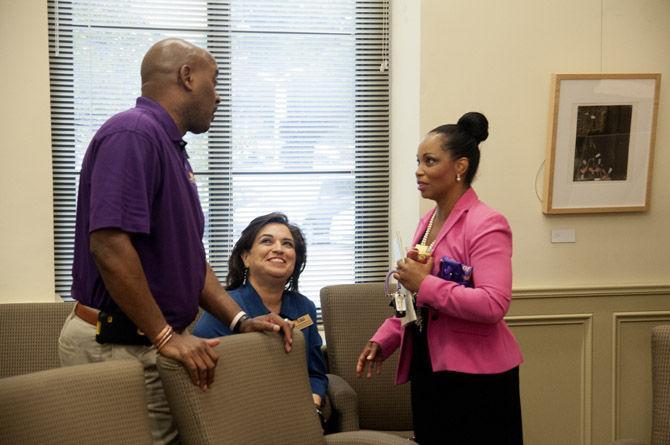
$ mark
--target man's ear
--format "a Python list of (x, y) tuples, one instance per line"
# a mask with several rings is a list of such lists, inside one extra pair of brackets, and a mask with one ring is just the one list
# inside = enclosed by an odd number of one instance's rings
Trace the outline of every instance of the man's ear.
[(183, 85), (185, 89), (189, 91), (193, 91), (193, 80), (192, 76), (193, 72), (192, 68), (188, 65), (182, 65), (179, 69), (178, 73), (178, 77), (179, 83)]

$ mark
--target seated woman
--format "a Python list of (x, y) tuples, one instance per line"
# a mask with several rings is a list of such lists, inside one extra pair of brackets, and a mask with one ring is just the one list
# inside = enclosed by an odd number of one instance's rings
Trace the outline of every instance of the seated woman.
[[(313, 302), (298, 292), (298, 279), (304, 269), (306, 261), (306, 245), (301, 229), (290, 223), (283, 213), (271, 213), (256, 218), (244, 229), (229, 258), (229, 269), (226, 281), (226, 289), (230, 295), (249, 316), (254, 317), (267, 314), (272, 312), (286, 319), (294, 321), (301, 318), (300, 326), (304, 335), (306, 343), (308, 371), (314, 400), (319, 414), (328, 383), (325, 362), (321, 349), (322, 341), (317, 329), (316, 320), (316, 309)], [(232, 334), (231, 330), (212, 315), (205, 312), (196, 324), (192, 335), (207, 338), (213, 338)]]

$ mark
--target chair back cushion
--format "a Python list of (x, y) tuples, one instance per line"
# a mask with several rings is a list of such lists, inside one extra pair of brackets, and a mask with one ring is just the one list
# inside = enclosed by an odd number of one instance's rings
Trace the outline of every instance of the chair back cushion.
[(269, 444), (314, 445), (324, 443), (318, 417), (314, 409), (307, 371), (305, 345), (304, 339), (299, 330), (293, 330), (293, 350), (289, 353), (284, 352), (282, 336), (272, 333), (250, 333), (223, 337), (220, 344), (215, 349), (219, 356), (214, 383), (206, 392), (192, 384), (184, 367), (177, 362), (161, 356), (158, 360), (159, 369), (170, 407), (180, 432), (180, 438), (183, 444)]
[(146, 401), (143, 368), (136, 360), (116, 360), (105, 362), (67, 367), (0, 379), (0, 444), (41, 444), (45, 443), (64, 444), (151, 444), (152, 440)]
[(661, 325), (653, 328), (652, 333), (652, 381), (653, 403), (652, 426), (652, 436), (651, 441), (652, 445), (670, 444), (670, 325)]
[(65, 320), (74, 307), (74, 303), (57, 303), (22, 303), (0, 304), (0, 377), (5, 377), (35, 372), (60, 367), (58, 352), (58, 339)]
[(344, 378), (358, 395), (359, 423), (361, 429), (392, 431), (412, 430), (411, 407), (409, 385), (398, 385), (394, 383), (399, 354), (395, 352), (383, 364), (381, 375), (369, 379), (356, 377), (355, 368), (358, 357), (363, 347), (386, 318), (394, 314), (385, 295), (383, 283), (333, 285), (322, 288), (320, 294), (327, 349), (329, 372)]

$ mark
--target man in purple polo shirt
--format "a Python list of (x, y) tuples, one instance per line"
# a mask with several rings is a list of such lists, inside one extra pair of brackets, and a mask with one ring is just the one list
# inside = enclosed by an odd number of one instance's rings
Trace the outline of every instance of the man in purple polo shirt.
[(77, 208), (72, 294), (78, 303), (63, 327), (59, 341), (59, 352), (63, 366), (122, 358), (135, 358), (144, 365), (149, 409), (155, 443), (170, 443), (178, 440), (156, 367), (157, 353), (183, 362), (194, 384), (205, 390), (213, 382), (217, 356), (212, 348), (219, 340), (194, 337), (184, 330), (194, 319), (200, 306), (226, 323), (236, 332), (265, 331), (283, 332), (286, 352), (291, 348), (291, 326), (276, 315), (249, 318), (227, 294), (207, 262), (203, 245), (204, 219), (197, 192), (197, 187), (182, 137), (186, 132), (199, 133), (208, 131), (220, 99), (216, 91), (217, 65), (210, 53), (181, 39), (167, 39), (154, 44), (144, 57), (141, 68), (142, 94), (135, 107), (112, 117), (100, 128), (89, 145), (82, 165)]

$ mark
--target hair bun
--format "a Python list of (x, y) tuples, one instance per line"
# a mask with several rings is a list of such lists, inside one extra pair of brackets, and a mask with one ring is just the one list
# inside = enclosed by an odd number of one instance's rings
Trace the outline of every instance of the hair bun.
[(457, 126), (472, 137), (479, 143), (487, 139), (488, 135), (488, 120), (484, 115), (478, 112), (468, 112), (461, 117), (457, 122)]

